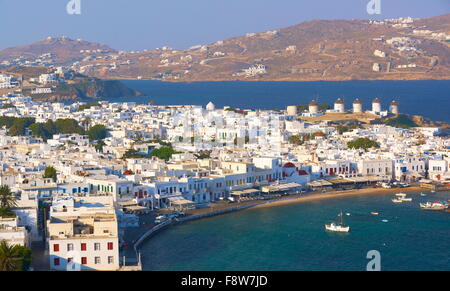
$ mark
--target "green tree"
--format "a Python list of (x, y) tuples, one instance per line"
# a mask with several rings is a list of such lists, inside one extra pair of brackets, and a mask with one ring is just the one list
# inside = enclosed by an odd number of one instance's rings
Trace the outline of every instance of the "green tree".
[(33, 123), (29, 128), (31, 131), (33, 136), (42, 138), (45, 140), (52, 138), (53, 134), (50, 132), (48, 130), (45, 124), (41, 123)]
[(57, 172), (55, 168), (51, 166), (49, 166), (45, 169), (43, 177), (46, 178), (52, 178), (55, 183), (57, 180)]
[(26, 128), (33, 124), (35, 121), (35, 119), (33, 118), (18, 118), (14, 120), (11, 126), (8, 131), (8, 135), (11, 136), (21, 136), (25, 134), (25, 132)]
[(161, 147), (153, 150), (150, 155), (152, 157), (154, 156), (160, 158), (160, 159), (169, 160), (175, 152), (172, 147), (167, 146), (163, 146)]
[(0, 207), (5, 208), (11, 208), (17, 205), (16, 203), (16, 199), (10, 189), (9, 186), (5, 185), (4, 185), (0, 187)]
[(31, 250), (25, 247), (18, 245), (8, 245), (4, 240), (0, 242), (0, 271), (27, 271), (31, 265), (32, 257)]
[(303, 137), (300, 135), (294, 135), (290, 136), (288, 140), (289, 142), (290, 143), (296, 145), (302, 145), (303, 143)]
[(107, 137), (108, 129), (103, 125), (96, 125), (92, 127), (87, 131), (87, 136), (88, 134), (89, 138), (91, 141), (96, 140), (102, 140)]
[(359, 138), (355, 140), (347, 143), (348, 148), (353, 149), (363, 149), (366, 151), (370, 148), (377, 148), (379, 147), (378, 143), (368, 138)]
[(103, 148), (105, 145), (104, 141), (103, 140), (99, 140), (95, 145), (96, 146), (94, 146), (97, 152), (103, 152)]
[(0, 217), (7, 218), (12, 218), (16, 217), (16, 215), (13, 210), (9, 207), (0, 207)]
[(410, 116), (403, 114), (399, 114), (399, 115), (393, 118), (391, 118), (383, 122), (387, 125), (400, 128), (408, 129), (412, 127), (418, 127), (418, 125), (414, 122)]
[(123, 154), (122, 159), (139, 159), (144, 158), (146, 157), (135, 150), (133, 149), (129, 149)]
[(76, 133), (79, 134), (83, 134), (85, 133), (84, 129), (80, 126), (76, 120), (72, 119), (59, 119), (55, 121), (56, 132), (62, 134), (72, 134)]
[(100, 103), (96, 102), (91, 102), (89, 103), (83, 104), (79, 106), (78, 110), (79, 112), (83, 111), (92, 107), (99, 106), (100, 106)]

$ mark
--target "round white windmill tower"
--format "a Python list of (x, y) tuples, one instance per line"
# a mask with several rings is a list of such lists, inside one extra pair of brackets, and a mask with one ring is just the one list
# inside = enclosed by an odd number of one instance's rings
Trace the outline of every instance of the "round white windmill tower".
[(381, 101), (377, 98), (372, 101), (372, 112), (376, 113), (380, 113), (381, 111)]
[(309, 113), (313, 114), (317, 114), (319, 111), (319, 103), (317, 101), (313, 100), (309, 103)]
[(399, 106), (398, 102), (394, 100), (395, 101), (392, 101), (390, 108), (391, 113), (395, 115), (398, 115), (399, 113)]
[(297, 106), (287, 106), (287, 114), (290, 115), (297, 115)]
[(362, 103), (357, 97), (353, 103), (353, 113), (362, 113), (363, 111), (362, 107)]
[(345, 113), (345, 102), (340, 98), (339, 98), (335, 101), (334, 106), (334, 110), (339, 113)]

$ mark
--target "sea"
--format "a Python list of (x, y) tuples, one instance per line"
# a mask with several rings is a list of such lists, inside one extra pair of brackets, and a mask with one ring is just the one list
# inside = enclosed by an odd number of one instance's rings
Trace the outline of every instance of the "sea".
[[(393, 195), (368, 195), (355, 197), (337, 198), (248, 210), (191, 222), (169, 228), (148, 240), (142, 247), (143, 266), (145, 270), (328, 270), (349, 270), (362, 271), (367, 269), (369, 251), (380, 252), (381, 270), (450, 270), (450, 213), (424, 211), (419, 208), (419, 202), (450, 199), (450, 192), (441, 192), (424, 197), (413, 195), (413, 203), (392, 204)], [(160, 105), (205, 105), (211, 101), (219, 108), (225, 106), (247, 109), (283, 109), (288, 105), (307, 104), (314, 98), (321, 103), (332, 104), (338, 98), (342, 98), (350, 109), (354, 98), (360, 98), (365, 110), (370, 110), (372, 99), (379, 98), (386, 110), (393, 99), (399, 102), (401, 113), (421, 115), (436, 121), (450, 122), (450, 81), (358, 81), (336, 82), (212, 82), (176, 83), (140, 80), (135, 81), (123, 81), (126, 85), (143, 93), (142, 97), (108, 99), (112, 102), (132, 101), (142, 103), (153, 101)], [(339, 211), (344, 211), (344, 221), (352, 228), (348, 234), (329, 233), (324, 230), (324, 224), (337, 220)], [(371, 215), (372, 211), (380, 212), (378, 216)]]
[(371, 110), (371, 101), (375, 98), (379, 98), (382, 102), (383, 109), (387, 110), (393, 100), (399, 101), (400, 113), (419, 115), (438, 121), (450, 122), (450, 80), (408, 81), (356, 81), (334, 82), (246, 82), (239, 81), (225, 82), (202, 82), (188, 83), (182, 82), (178, 83), (147, 80), (124, 80), (125, 85), (142, 92), (144, 96), (129, 98), (120, 98), (108, 99), (113, 102), (134, 101), (140, 103), (145, 103), (153, 101), (160, 105), (205, 105), (211, 101), (219, 108), (226, 106), (244, 109), (284, 109), (289, 105), (308, 104), (313, 98), (321, 103), (332, 104), (338, 98), (342, 98), (346, 103), (346, 107), (350, 109), (355, 98), (359, 98), (363, 103), (364, 110)]
[[(365, 271), (374, 256), (368, 256), (369, 251), (375, 251), (379, 254), (381, 270), (450, 270), (450, 213), (420, 210), (419, 202), (450, 200), (450, 192), (438, 192), (422, 198), (418, 193), (408, 194), (414, 201), (395, 205), (392, 201), (394, 194), (388, 194), (341, 197), (262, 208), (257, 208), (199, 220), (171, 227), (154, 236), (144, 243), (141, 250), (144, 270), (225, 271), (287, 271), (294, 270), (313, 271), (317, 270), (336, 271), (340, 270), (357, 271)], [(338, 215), (342, 210), (344, 223), (350, 226), (350, 233), (331, 233), (325, 231), (324, 224), (339, 220)], [(379, 212), (379, 215), (371, 215), (373, 211)]]

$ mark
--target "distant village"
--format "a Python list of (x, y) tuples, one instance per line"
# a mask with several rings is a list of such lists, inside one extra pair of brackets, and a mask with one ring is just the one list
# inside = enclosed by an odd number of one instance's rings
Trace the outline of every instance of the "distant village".
[[(342, 99), (337, 99), (331, 108), (325, 108), (315, 101), (303, 106), (291, 105), (284, 110), (249, 110), (230, 107), (218, 108), (212, 103), (202, 106), (169, 106), (148, 104), (99, 102), (70, 104), (38, 102), (29, 97), (19, 94), (8, 94), (1, 97), (0, 120), (0, 194), (9, 199), (2, 199), (0, 225), (0, 240), (32, 249), (33, 242), (45, 241), (45, 252), (50, 270), (66, 270), (76, 262), (80, 270), (120, 270), (124, 264), (122, 252), (126, 247), (123, 237), (128, 228), (139, 227), (141, 213), (182, 212), (222, 204), (236, 204), (280, 197), (287, 194), (381, 186), (387, 187), (393, 183), (411, 184), (415, 183), (444, 184), (450, 181), (449, 163), (450, 139), (442, 135), (440, 128), (420, 127), (398, 127), (373, 121), (388, 117), (393, 118), (400, 116), (399, 104), (393, 100), (389, 108), (384, 109), (379, 98), (366, 106), (356, 98), (349, 109)], [(345, 116), (363, 117), (369, 119), (367, 123), (342, 121)], [(51, 83), (58, 79), (52, 75), (38, 77), (41, 83)], [(16, 85), (14, 78), (2, 76), (2, 84)]]

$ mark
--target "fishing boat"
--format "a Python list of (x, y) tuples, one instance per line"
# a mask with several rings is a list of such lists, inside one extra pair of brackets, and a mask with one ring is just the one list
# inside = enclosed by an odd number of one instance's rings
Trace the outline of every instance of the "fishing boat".
[(426, 203), (420, 203), (420, 205), (421, 209), (426, 210), (437, 210), (435, 211), (445, 210), (449, 208), (448, 203), (444, 202), (428, 202)]
[(349, 232), (350, 228), (349, 226), (345, 226), (343, 222), (343, 216), (342, 211), (339, 215), (341, 219), (340, 218), (340, 222), (332, 222), (331, 224), (327, 224), (326, 223), (325, 228), (327, 231), (336, 232)]
[(411, 202), (412, 200), (413, 199), (405, 196), (408, 194), (403, 193), (399, 193), (394, 195), (397, 197), (391, 200), (395, 203)]

